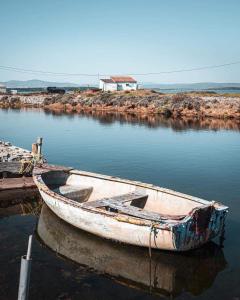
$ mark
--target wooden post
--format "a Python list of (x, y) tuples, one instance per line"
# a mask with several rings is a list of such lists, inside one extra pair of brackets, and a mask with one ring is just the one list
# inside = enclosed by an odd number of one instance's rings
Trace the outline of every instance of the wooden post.
[(34, 155), (38, 154), (38, 148), (37, 143), (33, 143), (32, 146), (32, 154)]

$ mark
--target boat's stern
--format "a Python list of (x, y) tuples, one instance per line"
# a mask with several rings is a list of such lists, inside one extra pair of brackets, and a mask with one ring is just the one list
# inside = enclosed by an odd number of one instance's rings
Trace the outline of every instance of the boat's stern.
[(214, 202), (212, 203), (213, 204), (195, 208), (184, 220), (178, 223), (172, 227), (173, 235), (173, 241), (176, 251), (183, 251), (193, 249), (198, 247), (212, 239), (224, 233), (226, 215), (228, 211), (228, 207), (218, 203)]

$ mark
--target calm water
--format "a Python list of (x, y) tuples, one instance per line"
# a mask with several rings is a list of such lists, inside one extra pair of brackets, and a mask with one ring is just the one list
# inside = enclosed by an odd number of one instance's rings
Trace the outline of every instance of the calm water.
[(205, 89), (207, 90), (201, 89), (197, 90), (191, 89), (180, 88), (178, 89), (155, 89), (163, 93), (174, 93), (172, 94), (178, 93), (189, 92), (193, 91), (200, 92), (213, 92), (219, 94), (233, 94), (238, 93), (240, 92), (240, 88), (238, 89)]
[[(44, 137), (44, 153), (50, 163), (72, 166), (84, 170), (109, 174), (152, 183), (211, 200), (220, 200), (230, 207), (226, 229), (226, 241), (222, 250), (213, 244), (189, 254), (179, 255), (163, 252), (155, 253), (153, 263), (157, 273), (147, 281), (146, 276), (149, 272), (147, 252), (130, 247), (128, 251), (123, 247), (100, 240), (75, 230), (64, 223), (58, 224), (59, 220), (45, 209), (40, 216), (41, 224), (45, 224), (43, 237), (47, 235), (47, 224), (52, 226), (50, 243), (40, 238), (38, 217), (34, 215), (0, 217), (0, 299), (16, 299), (20, 255), (25, 253), (28, 234), (37, 231), (33, 252), (34, 258), (31, 281), (31, 299), (157, 299), (166, 295), (178, 299), (240, 299), (240, 241), (239, 237), (240, 221), (240, 136), (239, 125), (231, 121), (225, 122), (193, 122), (185, 120), (177, 121), (153, 118), (137, 119), (132, 116), (125, 117), (110, 115), (85, 116), (81, 115), (56, 115), (38, 110), (0, 110), (0, 139), (8, 140), (17, 145), (28, 148), (38, 135)], [(71, 257), (72, 251), (61, 253), (58, 243), (64, 243), (64, 237), (57, 234), (60, 227), (74, 247), (84, 244), (86, 248), (83, 252), (90, 255), (78, 257)], [(113, 266), (109, 275), (108, 264), (112, 263), (111, 258), (101, 254), (95, 249), (105, 249), (120, 262), (124, 260), (128, 276), (115, 279), (116, 271), (122, 271), (119, 266)], [(76, 253), (82, 252), (77, 248)], [(108, 277), (101, 274), (107, 273)], [(55, 254), (56, 249), (59, 255)], [(133, 269), (136, 274), (132, 274)]]

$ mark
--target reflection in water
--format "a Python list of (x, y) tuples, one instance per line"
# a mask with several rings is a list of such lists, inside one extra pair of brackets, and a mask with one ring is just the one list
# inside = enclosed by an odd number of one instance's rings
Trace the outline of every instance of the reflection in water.
[(41, 209), (42, 203), (41, 201), (35, 200), (37, 201), (26, 202), (28, 201), (13, 205), (9, 205), (8, 207), (1, 208), (0, 206), (0, 219), (16, 215), (23, 215), (21, 216), (28, 215), (39, 215)]
[(162, 115), (144, 115), (146, 114), (139, 115), (127, 113), (120, 113), (101, 111), (89, 111), (76, 113), (72, 112), (60, 111), (59, 110), (53, 111), (45, 110), (45, 114), (51, 114), (55, 116), (66, 115), (72, 117), (75, 115), (91, 118), (97, 120), (102, 124), (106, 125), (110, 125), (116, 122), (123, 123), (127, 123), (147, 126), (148, 128), (169, 127), (176, 131), (191, 129), (198, 130), (217, 130), (222, 129), (240, 131), (240, 120), (232, 119), (219, 119), (209, 118), (197, 119), (199, 118), (192, 119), (184, 117), (174, 118), (168, 118)]
[(43, 205), (38, 224), (37, 233), (41, 241), (52, 250), (65, 257), (87, 267), (92, 269), (96, 272), (110, 277), (120, 283), (131, 287), (143, 289), (152, 292), (153, 294), (177, 296), (183, 292), (188, 292), (194, 295), (199, 295), (205, 290), (211, 287), (218, 273), (226, 268), (226, 262), (222, 251), (215, 243), (210, 243), (200, 249), (186, 253), (180, 254), (153, 250), (151, 260), (147, 249), (138, 248), (115, 243), (96, 237), (71, 226), (60, 219), (54, 214), (50, 210), (46, 205)]

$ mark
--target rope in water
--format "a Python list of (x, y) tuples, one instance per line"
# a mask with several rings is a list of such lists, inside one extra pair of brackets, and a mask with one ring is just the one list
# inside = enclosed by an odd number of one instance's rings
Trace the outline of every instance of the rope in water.
[(150, 227), (149, 242), (149, 254), (150, 260), (152, 255), (151, 250), (151, 237), (154, 226), (154, 223), (152, 222)]
[(152, 249), (151, 244), (152, 232), (153, 232), (155, 227), (153, 227), (159, 223), (156, 223), (152, 222), (150, 227), (149, 242), (149, 259), (150, 257), (149, 261), (150, 265), (149, 270), (149, 284), (150, 292), (151, 294), (152, 286), (152, 265), (151, 267), (152, 263)]

